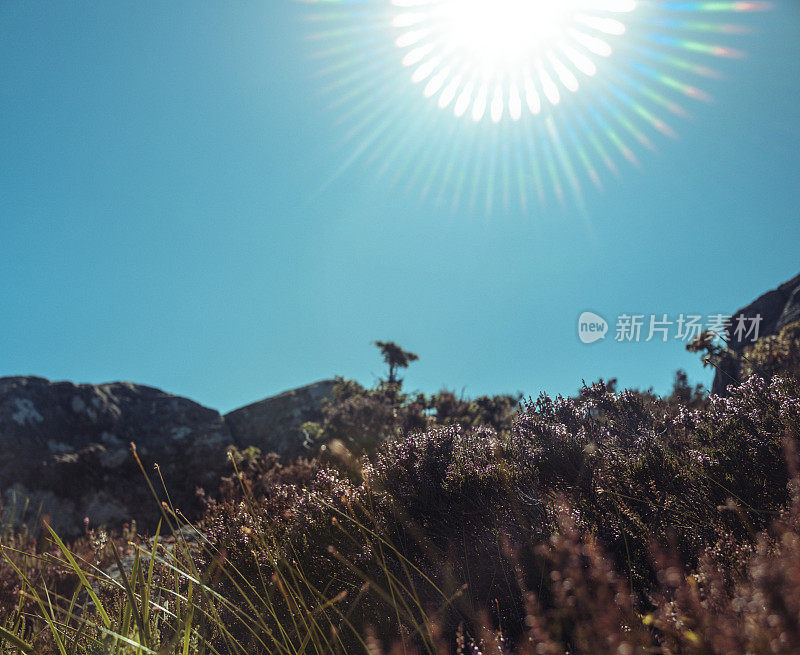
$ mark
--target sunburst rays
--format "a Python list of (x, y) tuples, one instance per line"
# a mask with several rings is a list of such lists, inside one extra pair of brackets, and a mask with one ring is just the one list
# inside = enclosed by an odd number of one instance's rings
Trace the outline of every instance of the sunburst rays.
[(636, 8), (634, 0), (462, 0), (391, 0), (398, 11), (392, 22), (401, 31), (394, 42), (404, 52), (401, 64), (412, 69), (411, 81), (422, 85), (425, 97), (434, 98), (441, 109), (452, 108), (455, 117), (469, 115), (475, 122), (487, 118), (496, 123), (506, 117), (518, 122), (526, 111), (538, 116), (544, 103), (559, 105), (563, 94), (578, 91), (581, 77), (593, 77), (598, 71), (598, 59), (611, 57), (613, 50), (610, 40), (625, 33), (626, 27), (621, 18)]
[[(568, 0), (555, 15), (537, 15), (554, 21), (531, 43), (524, 38), (526, 25), (515, 26), (506, 48), (496, 49), (497, 41), (472, 44), (478, 38), (477, 22), (489, 20), (478, 12), (460, 24), (453, 4), (472, 0), (319, 0), (306, 14), (319, 69), (320, 87), (343, 139), (343, 169), (360, 159), (375, 173), (456, 211), (464, 206), (490, 212), (498, 209), (543, 207), (553, 203), (582, 205), (587, 187), (601, 188), (608, 176), (615, 177), (677, 134), (680, 123), (690, 115), (693, 104), (709, 101), (708, 82), (718, 76), (715, 60), (742, 57), (742, 37), (750, 31), (747, 14), (769, 8), (768, 2), (655, 2), (624, 0)], [(537, 12), (550, 11), (543, 0), (534, 0)], [(511, 29), (501, 21), (488, 29)]]

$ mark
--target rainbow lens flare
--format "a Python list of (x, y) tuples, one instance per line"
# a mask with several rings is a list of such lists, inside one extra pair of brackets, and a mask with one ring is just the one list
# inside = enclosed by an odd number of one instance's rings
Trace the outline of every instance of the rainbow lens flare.
[(690, 116), (691, 104), (709, 101), (708, 82), (721, 76), (714, 62), (744, 56), (739, 44), (751, 30), (749, 15), (770, 8), (767, 2), (700, 2), (629, 0), (303, 0), (310, 6), (305, 15), (319, 68), (320, 86), (342, 135), (343, 158), (329, 182), (359, 160), (377, 174), (456, 211), (465, 206), (491, 213), (497, 209), (544, 207), (554, 203), (582, 209), (587, 187), (601, 188), (607, 175), (620, 176), (623, 165), (638, 165), (642, 152), (657, 150), (660, 141), (676, 137), (676, 124)]
[(596, 59), (610, 57), (613, 51), (609, 39), (623, 35), (627, 28), (620, 18), (636, 8), (634, 0), (393, 0), (393, 5), (401, 9), (392, 23), (403, 30), (394, 43), (405, 52), (402, 64), (413, 69), (411, 81), (424, 84), (424, 96), (436, 98), (440, 109), (451, 107), (457, 118), (468, 113), (477, 122), (487, 116), (496, 124), (506, 115), (513, 120), (520, 120), (525, 109), (536, 115), (541, 113), (543, 101), (558, 106), (563, 92), (577, 92), (581, 85), (580, 76), (594, 76), (598, 69)]

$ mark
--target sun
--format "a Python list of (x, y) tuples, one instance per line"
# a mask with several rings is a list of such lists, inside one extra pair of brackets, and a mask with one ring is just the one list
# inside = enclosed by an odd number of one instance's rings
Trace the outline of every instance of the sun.
[(342, 139), (342, 158), (323, 186), (334, 183), (344, 171), (359, 161), (377, 178), (419, 194), (420, 199), (454, 211), (483, 209), (487, 216), (498, 210), (571, 208), (586, 216), (588, 193), (605, 189), (608, 180), (621, 178), (629, 166), (637, 167), (679, 134), (679, 125), (712, 111), (707, 104), (724, 80), (734, 78), (734, 61), (747, 56), (741, 45), (760, 24), (752, 14), (770, 10), (773, 3), (721, 0), (295, 0), (311, 6), (308, 15), (310, 54), (318, 65), (319, 93), (335, 117), (336, 133)]
[(444, 36), (452, 52), (458, 51), (464, 56), (473, 58), (476, 64), (493, 67), (518, 65), (530, 55), (542, 50), (559, 36), (569, 20), (570, 8), (568, 2), (555, 2), (543, 0), (464, 0), (441, 3), (440, 16), (446, 28)]
[(451, 109), (458, 118), (468, 114), (476, 122), (488, 117), (497, 124), (505, 117), (518, 122), (525, 111), (535, 115), (541, 112), (544, 104), (558, 105), (565, 93), (579, 91), (583, 77), (593, 77), (598, 71), (598, 61), (613, 54), (612, 40), (626, 33), (624, 16), (637, 8), (635, 0), (391, 0), (396, 12), (392, 23), (400, 31), (394, 43), (403, 51), (402, 64), (412, 70), (411, 81), (422, 85), (424, 96), (435, 99), (441, 109)]

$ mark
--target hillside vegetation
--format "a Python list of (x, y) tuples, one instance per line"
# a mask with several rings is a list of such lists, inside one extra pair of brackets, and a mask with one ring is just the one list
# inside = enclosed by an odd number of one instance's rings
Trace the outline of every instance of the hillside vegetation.
[[(311, 449), (309, 457), (287, 464), (253, 450), (230, 453), (234, 471), (206, 501), (203, 519), (190, 526), (163, 490), (159, 470), (141, 472), (164, 513), (156, 535), (110, 534), (88, 525), (84, 536), (67, 546), (52, 532), (9, 527), (4, 536), (0, 570), (0, 653), (216, 653), (471, 654), (790, 654), (800, 652), (800, 384), (798, 380), (798, 325), (745, 353), (752, 376), (724, 397), (707, 396), (678, 373), (673, 394), (663, 398), (649, 392), (617, 391), (612, 381), (585, 386), (573, 398), (500, 396), (467, 400), (445, 391), (430, 397), (405, 392), (397, 373), (416, 358), (391, 343), (379, 343), (390, 374), (372, 390), (342, 379), (320, 422), (303, 426)], [(713, 366), (716, 357), (734, 356), (701, 339), (695, 346)]]

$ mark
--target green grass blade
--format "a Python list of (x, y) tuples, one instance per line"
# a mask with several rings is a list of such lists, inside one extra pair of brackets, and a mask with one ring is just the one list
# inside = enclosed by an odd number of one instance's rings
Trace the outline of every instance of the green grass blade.
[(95, 605), (106, 628), (110, 628), (112, 622), (95, 591), (88, 581), (84, 572), (78, 564), (72, 554), (54, 530), (47, 524), (45, 524), (51, 535), (67, 559)]
[(26, 642), (0, 625), (0, 637), (10, 642), (23, 653), (26, 655), (37, 655), (38, 651), (36, 651), (32, 645)]

